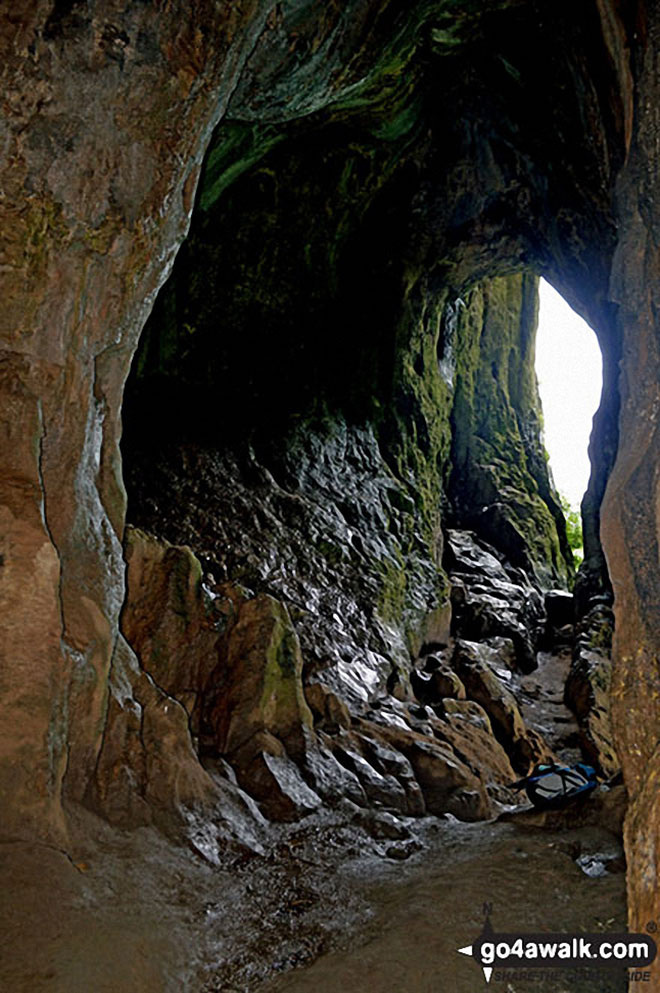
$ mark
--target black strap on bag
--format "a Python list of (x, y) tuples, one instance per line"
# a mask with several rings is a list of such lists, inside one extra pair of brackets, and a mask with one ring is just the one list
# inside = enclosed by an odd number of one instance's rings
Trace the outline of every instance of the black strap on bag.
[(577, 763), (571, 767), (554, 764), (538, 764), (531, 774), (510, 785), (514, 789), (524, 789), (533, 805), (541, 809), (555, 808), (562, 806), (577, 796), (592, 790), (598, 785), (596, 773), (592, 767), (584, 763)]

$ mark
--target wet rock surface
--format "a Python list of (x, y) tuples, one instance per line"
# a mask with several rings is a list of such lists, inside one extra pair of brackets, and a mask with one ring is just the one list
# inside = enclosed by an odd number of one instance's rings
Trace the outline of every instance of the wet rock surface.
[[(539, 653), (533, 674), (522, 671), (511, 632), (524, 629), (531, 611), (537, 641), (548, 632), (542, 597), (533, 583), (471, 534), (454, 530), (448, 536), (454, 563), (475, 589), (490, 583), (508, 594), (507, 610), (497, 630), (488, 627), (481, 642), (458, 636), (473, 629), (473, 614), (457, 611), (443, 640), (424, 650), (400, 680), (365, 683), (359, 696), (322, 683), (330, 671), (307, 665), (297, 633), (298, 616), (273, 596), (206, 576), (190, 549), (174, 546), (137, 531), (128, 532), (129, 596), (123, 617), (124, 630), (136, 651), (141, 668), (126, 647), (126, 665), (136, 693), (141, 679), (163, 711), (180, 715), (168, 735), (183, 761), (193, 794), (180, 793), (182, 807), (193, 797), (210, 811), (226, 796), (249, 822), (250, 809), (272, 822), (303, 821), (323, 806), (338, 810), (347, 802), (357, 811), (418, 817), (449, 814), (465, 822), (486, 819), (521, 799), (510, 784), (540, 761), (576, 760), (583, 737), (561, 697), (569, 663), (566, 654)], [(98, 802), (120, 805), (121, 783), (140, 775), (147, 799), (162, 792), (159, 767), (145, 764), (144, 735), (149, 733), (149, 708), (137, 714), (139, 746), (121, 755), (130, 730), (122, 709), (112, 713), (98, 771)], [(254, 832), (241, 822), (248, 845)], [(575, 652), (582, 651), (584, 639), (580, 634)]]
[[(541, 435), (542, 414), (533, 364), (537, 316), (537, 292), (524, 275), (519, 283), (497, 280), (481, 285), (456, 307), (454, 374), (455, 399), (452, 414), (452, 465), (448, 486), (454, 517), (462, 527), (476, 531), (515, 566), (522, 569), (544, 585), (564, 585), (572, 571), (572, 556), (567, 542), (560, 503), (549, 475)], [(514, 326), (510, 315), (515, 307), (519, 316)], [(494, 580), (496, 575), (481, 569)]]
[[(0, 896), (0, 953), (3, 981), (19, 993), (61, 993), (81, 987), (104, 993), (140, 988), (141, 993), (248, 993), (316, 989), (334, 993), (339, 982), (385, 993), (415, 993), (441, 976), (461, 993), (470, 993), (482, 979), (476, 964), (455, 951), (481, 932), (484, 901), (493, 903), (492, 922), (499, 929), (622, 931), (625, 924), (625, 900), (620, 841), (601, 827), (542, 827), (512, 823), (466, 824), (433, 818), (414, 821), (382, 813), (336, 813), (262, 832), (259, 849), (223, 839), (219, 849), (192, 835), (188, 848), (149, 828), (121, 834), (86, 815), (63, 850), (19, 843), (0, 845), (3, 886)], [(556, 984), (520, 986), (556, 993)], [(593, 985), (571, 987), (579, 993), (592, 993)], [(618, 993), (622, 986), (599, 986), (606, 993)], [(41, 942), (33, 943), (34, 928), (39, 930)]]
[(536, 664), (536, 653), (545, 621), (543, 597), (538, 587), (523, 570), (505, 564), (504, 556), (473, 533), (453, 530), (448, 532), (446, 547), (446, 560), (452, 588), (453, 627), (462, 637), (478, 641), (490, 638), (507, 638), (513, 643), (517, 667), (524, 672), (532, 671)]
[[(368, 887), (375, 902), (373, 920), (360, 928), (360, 938), (355, 947), (331, 952), (309, 967), (258, 987), (268, 993), (305, 993), (312, 990), (331, 991), (344, 984), (385, 993), (403, 990), (407, 993), (436, 987), (439, 979), (458, 993), (470, 993), (483, 982), (483, 975), (473, 961), (457, 954), (468, 933), (474, 939), (482, 930), (484, 897), (492, 906), (491, 922), (497, 931), (521, 931), (520, 916), (524, 910), (525, 928), (542, 931), (567, 928), (599, 932), (623, 926), (624, 917), (622, 905), (623, 881), (620, 844), (596, 827), (580, 836), (574, 832), (521, 834), (511, 825), (500, 835), (501, 825), (480, 838), (483, 854), (473, 857), (467, 835), (462, 835), (463, 851), (454, 849), (442, 827), (436, 836), (445, 838), (445, 858), (438, 863), (432, 850), (410, 867), (409, 873)], [(510, 989), (522, 993), (538, 989), (552, 993), (571, 991), (578, 993), (624, 993), (626, 978), (602, 972), (562, 987), (561, 975), (509, 980)], [(614, 871), (589, 877), (584, 868), (608, 865)], [(543, 899), (530, 904), (530, 889), (543, 886)]]
[[(601, 827), (546, 826), (509, 824), (460, 824), (453, 820), (399, 818), (383, 813), (356, 816), (345, 813), (310, 817), (305, 824), (285, 825), (260, 833), (261, 845), (251, 847), (223, 838), (215, 848), (192, 834), (188, 848), (149, 828), (120, 835), (87, 815), (63, 850), (19, 843), (0, 845), (0, 864), (5, 885), (0, 893), (0, 955), (3, 981), (19, 993), (61, 993), (81, 987), (107, 993), (138, 988), (144, 993), (216, 993), (319, 989), (336, 992), (338, 981), (388, 993), (416, 993), (441, 975), (461, 993), (471, 991), (481, 979), (476, 963), (458, 956), (456, 950), (481, 932), (484, 900), (493, 903), (492, 924), (502, 929), (621, 931), (626, 918), (620, 841)], [(593, 993), (593, 985), (571, 987), (579, 993)], [(44, 890), (58, 893), (58, 900), (44, 899)], [(42, 939), (35, 945), (32, 935), (36, 926)]]
[(615, 751), (610, 712), (610, 699), (612, 676), (611, 647), (614, 623), (614, 619), (608, 596), (593, 603), (577, 625), (573, 647), (571, 666), (565, 689), (565, 702), (576, 715), (580, 726), (581, 745), (586, 756), (606, 777), (615, 776), (620, 770), (620, 761)]
[[(574, 745), (556, 732), (561, 716), (534, 668), (539, 647), (550, 654), (538, 583), (556, 586), (570, 571), (543, 461), (532, 367), (535, 272), (543, 272), (597, 328), (603, 346), (606, 393), (592, 444), (594, 471), (585, 503), (585, 566), (577, 586), (577, 618), (589, 613), (593, 595), (614, 592), (617, 627), (611, 683), (604, 646), (584, 630), (567, 696), (581, 723), (578, 741), (606, 769), (614, 764), (605, 700), (613, 699), (612, 725), (632, 803), (627, 824), (632, 925), (658, 919), (658, 554), (657, 157), (659, 14), (654, 4), (418, 3), (272, 4), (52, 2), (25, 0), (0, 13), (3, 142), (0, 265), (4, 281), (0, 338), (0, 635), (0, 790), (3, 840), (33, 867), (11, 878), (20, 893), (51, 857), (20, 928), (6, 928), (11, 985), (65, 984), (118, 982), (105, 937), (85, 927), (109, 903), (108, 935), (128, 952), (123, 987), (191, 983), (190, 941), (169, 946), (156, 922), (146, 961), (133, 908), (121, 925), (118, 892), (140, 904), (139, 873), (151, 879), (152, 851), (138, 842), (154, 823), (174, 838), (186, 827), (197, 851), (217, 865), (231, 844), (265, 852), (262, 834), (299, 829), (334, 803), (359, 817), (487, 816), (505, 802), (507, 765)], [(125, 890), (119, 861), (132, 868), (130, 841), (116, 832), (90, 895), (69, 884), (85, 863), (66, 849), (81, 802), (133, 835), (140, 867)], [(476, 576), (466, 556), (443, 569), (443, 540), (449, 523), (496, 560)], [(125, 538), (124, 458), (134, 523), (151, 531), (156, 545), (133, 555)], [(455, 640), (478, 645), (479, 680), (451, 668)], [(378, 839), (397, 868), (415, 858), (414, 836)], [(167, 890), (172, 906), (196, 906), (199, 889)], [(76, 904), (71, 920), (54, 920), (57, 890)], [(323, 682), (336, 699), (305, 701), (306, 686)], [(174, 274), (135, 353), (144, 323), (170, 270)], [(242, 984), (260, 947), (257, 937), (235, 975)], [(240, 632), (240, 615), (254, 619), (260, 648)], [(20, 941), (37, 930), (54, 959)], [(265, 671), (246, 673), (244, 662), (262, 653)]]
[(136, 517), (149, 529), (177, 543), (189, 543), (217, 582), (227, 579), (285, 602), (294, 617), (308, 669), (321, 672), (323, 681), (354, 702), (366, 699), (385, 683), (393, 665), (405, 666), (410, 654), (407, 641), (424, 639), (430, 614), (447, 600), (447, 584), (438, 562), (425, 550), (425, 526), (406, 487), (397, 480), (381, 456), (373, 432), (338, 424), (316, 435), (306, 434), (290, 440), (290, 449), (270, 455), (249, 450), (235, 456), (201, 447), (171, 448), (154, 458), (147, 451), (136, 457), (130, 477)]

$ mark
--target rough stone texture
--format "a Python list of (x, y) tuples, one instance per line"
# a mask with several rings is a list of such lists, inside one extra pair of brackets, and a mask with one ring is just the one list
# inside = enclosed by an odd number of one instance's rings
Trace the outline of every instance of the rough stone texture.
[(2, 12), (0, 27), (3, 91), (2, 242), (0, 257), (3, 273), (0, 476), (2, 480), (2, 651), (4, 659), (0, 785), (6, 832), (61, 831), (60, 808), (64, 779), (69, 796), (80, 799), (90, 781), (100, 747), (108, 702), (108, 678), (124, 592), (121, 547), (124, 501), (118, 445), (122, 387), (141, 327), (187, 226), (205, 145), (265, 20), (269, 4), (254, 2), (240, 10), (203, 2), (195, 9), (175, 3), (164, 18), (153, 6), (126, 3), (56, 4), (29, 0)]
[(455, 326), (451, 327), (451, 340), (444, 343), (442, 362), (454, 379), (451, 467), (449, 487), (453, 519), (462, 527), (474, 530), (501, 551), (512, 564), (536, 575), (546, 586), (566, 580), (573, 566), (559, 500), (549, 475), (541, 438), (542, 416), (534, 366), (536, 329), (538, 314), (538, 281), (533, 275), (522, 275), (483, 282), (456, 306)]
[(226, 649), (212, 678), (214, 702), (211, 706), (209, 719), (214, 729), (215, 744), (221, 754), (231, 756), (239, 751), (255, 734), (263, 732), (273, 735), (294, 750), (302, 747), (301, 733), (304, 727), (311, 727), (312, 715), (306, 703), (302, 685), (302, 659), (299, 642), (286, 608), (274, 599), (262, 594), (244, 603), (227, 637)]
[[(223, 833), (255, 843), (246, 820), (262, 812), (271, 821), (303, 820), (323, 803), (340, 807), (344, 798), (361, 808), (385, 809), (412, 817), (448, 811), (471, 821), (491, 814), (484, 795), (505, 803), (514, 799), (506, 789), (515, 775), (484, 708), (464, 699), (467, 690), (450, 664), (451, 652), (423, 657), (424, 672), (411, 670), (411, 686), (422, 706), (401, 711), (398, 725), (408, 734), (421, 733), (450, 747), (421, 763), (423, 786), (405, 752), (410, 740), (404, 735), (403, 751), (356, 716), (336, 693), (319, 681), (302, 688), (303, 661), (295, 629), (285, 605), (266, 594), (251, 595), (245, 588), (202, 575), (200, 563), (186, 546), (174, 546), (131, 528), (126, 534), (127, 596), (122, 615), (122, 630), (137, 658), (123, 640), (113, 665), (113, 697), (94, 782), (87, 799), (113, 821), (135, 825), (154, 822), (169, 831), (186, 818), (185, 809), (195, 808), (200, 816), (187, 824), (192, 844), (208, 849), (206, 835), (222, 810)], [(516, 755), (534, 739), (531, 731), (523, 726), (514, 699), (499, 684), (494, 671), (487, 667), (477, 690), (469, 678), (472, 696), (479, 699), (486, 675), (491, 677), (488, 709), (498, 734)], [(475, 646), (495, 666), (503, 664), (497, 647)], [(463, 698), (464, 708), (452, 708), (451, 694)], [(501, 638), (505, 665), (512, 646)], [(513, 731), (506, 722), (507, 714), (518, 719)], [(506, 694), (508, 707), (499, 706)]]
[(620, 762), (614, 746), (611, 721), (610, 693), (612, 677), (611, 646), (613, 627), (612, 611), (605, 603), (592, 601), (592, 607), (580, 621), (577, 627), (574, 641), (570, 671), (565, 686), (565, 702), (576, 715), (580, 726), (582, 747), (586, 757), (608, 778), (615, 776), (620, 770)]
[(500, 787), (510, 786), (515, 780), (516, 776), (506, 752), (490, 731), (475, 724), (460, 711), (446, 712), (446, 720), (433, 722), (434, 735), (441, 741), (447, 742), (458, 756), (476, 773), (487, 777), (487, 792), (506, 802), (515, 802), (512, 793), (503, 791)]
[(399, 728), (380, 726), (376, 733), (408, 759), (421, 789), (428, 812), (438, 814), (450, 812), (463, 821), (482, 820), (492, 813), (482, 777), (484, 769), (475, 774), (447, 743), (436, 742), (421, 734)]
[(503, 745), (515, 767), (526, 774), (536, 762), (551, 757), (551, 752), (539, 737), (531, 732), (525, 725), (514, 694), (505, 686), (493, 667), (499, 661), (496, 651), (486, 645), (458, 639), (451, 664), (460, 677), (468, 698), (481, 706), (489, 717), (495, 736)]
[(322, 683), (315, 683), (305, 687), (305, 695), (306, 701), (314, 715), (315, 723), (331, 733), (337, 731), (341, 728), (348, 729), (351, 725), (351, 716), (347, 705)]
[(311, 813), (321, 805), (321, 799), (304, 781), (297, 765), (287, 754), (282, 743), (269, 732), (258, 732), (233, 754), (232, 759), (235, 766), (239, 783), (260, 802), (261, 808), (269, 819), (276, 821), (292, 821), (300, 819)]
[(319, 732), (320, 748), (309, 749), (305, 757), (303, 773), (309, 781), (312, 788), (324, 801), (332, 806), (338, 805), (346, 798), (359, 807), (368, 807), (368, 798), (357, 776), (338, 761), (333, 754), (331, 741), (324, 745), (323, 732)]
[(87, 786), (86, 800), (112, 822), (124, 826), (134, 827), (153, 822), (168, 829), (181, 820), (184, 809), (200, 808), (209, 812), (223, 797), (222, 792), (200, 764), (192, 743), (187, 713), (181, 704), (161, 690), (139, 665), (131, 649), (120, 635), (113, 654), (110, 678), (107, 724), (93, 778)]
[(184, 706), (190, 719), (192, 734), (199, 735), (202, 702), (211, 674), (217, 668), (220, 632), (226, 622), (222, 607), (231, 602), (224, 598), (217, 604), (218, 597), (209, 590), (203, 591), (200, 563), (188, 548), (168, 545), (129, 527), (125, 536), (126, 574), (126, 599), (121, 618), (121, 628), (126, 639), (137, 655), (141, 666), (161, 689)]
[(538, 588), (524, 571), (511, 565), (490, 546), (471, 532), (450, 530), (447, 535), (445, 560), (452, 584), (451, 599), (453, 609), (452, 628), (454, 634), (469, 640), (484, 641), (506, 638), (514, 647), (516, 664), (522, 672), (532, 671), (536, 665), (536, 653), (544, 629), (545, 619), (544, 601)]
[(411, 685), (418, 700), (424, 704), (436, 704), (445, 698), (465, 699), (465, 688), (459, 677), (451, 668), (447, 661), (441, 661), (432, 656), (425, 658), (425, 669), (430, 669), (430, 662), (432, 667), (428, 673), (421, 673), (414, 669), (411, 672)]
[[(183, 312), (170, 359), (188, 390), (176, 411), (229, 430), (228, 412), (243, 411), (251, 426), (267, 410), (281, 441), (289, 430), (325, 440), (344, 423), (359, 455), (378, 451), (394, 482), (385, 519), (364, 529), (395, 554), (382, 556), (379, 581), (364, 599), (378, 604), (375, 637), (364, 604), (356, 617), (357, 638), (339, 600), (331, 607), (349, 650), (328, 667), (356, 692), (366, 678), (376, 687), (419, 652), (424, 610), (407, 579), (423, 576), (426, 610), (442, 608), (448, 589), (440, 567), (442, 494), (449, 470), (453, 395), (441, 363), (462, 302), (487, 298), (487, 281), (530, 269), (546, 275), (595, 326), (604, 349), (606, 390), (592, 446), (594, 472), (585, 504), (587, 557), (577, 601), (607, 590), (598, 523), (615, 594), (613, 726), (631, 805), (626, 829), (631, 929), (660, 918), (658, 776), (659, 447), (657, 313), (660, 12), (655, 4), (595, 0), (546, 4), (441, 0), (405, 6), (383, 0), (338, 5), (171, 3), (21, 1), (0, 13), (0, 63), (3, 83), (1, 197), (3, 298), (0, 367), (0, 596), (1, 600), (0, 791), (5, 836), (65, 838), (62, 800), (93, 799), (130, 822), (134, 806), (192, 802), (209, 788), (190, 746), (159, 747), (187, 715), (158, 692), (118, 635), (125, 580), (121, 546), (125, 504), (118, 447), (123, 386), (140, 330), (188, 225), (204, 152), (220, 117), (198, 202), (212, 226), (214, 210), (228, 218), (223, 250), (234, 292), (229, 336), (210, 325), (200, 339), (222, 341), (218, 361), (192, 347), (199, 329)], [(415, 743), (413, 768), (434, 805), (442, 806), (461, 780), (466, 814), (484, 812), (482, 786), (433, 743)], [(189, 370), (216, 372), (246, 353), (253, 358), (215, 411)], [(231, 231), (238, 218), (265, 261), (260, 269)], [(362, 573), (359, 533), (354, 566), (333, 576), (334, 590)], [(330, 515), (338, 505), (339, 472), (332, 495), (316, 490)], [(373, 577), (378, 554), (372, 544), (366, 574)], [(203, 276), (202, 293), (214, 298), (216, 288)], [(127, 422), (141, 413), (135, 404), (126, 408)]]
[(645, 9), (639, 23), (645, 45), (633, 62), (636, 77), (635, 106), (637, 115), (629, 155), (618, 184), (615, 210), (621, 229), (612, 272), (612, 298), (618, 302), (618, 324), (623, 342), (621, 377), (620, 451), (608, 485), (602, 510), (603, 541), (614, 592), (615, 627), (611, 697), (614, 735), (630, 800), (625, 830), (630, 927), (636, 931), (660, 916), (660, 890), (658, 868), (660, 841), (658, 723), (660, 719), (658, 673), (660, 650), (660, 624), (657, 606), (660, 594), (658, 471), (660, 436), (657, 420), (660, 361), (658, 350), (658, 234), (660, 217), (657, 193), (659, 150), (657, 55), (660, 43), (660, 13), (654, 5)]
[(358, 427), (337, 419), (306, 429), (298, 429), (276, 443), (229, 453), (196, 444), (158, 447), (156, 452), (128, 447), (133, 500), (132, 516), (170, 541), (189, 543), (217, 579), (229, 579), (286, 602), (299, 632), (307, 669), (324, 673), (319, 678), (351, 700), (364, 700), (379, 686), (383, 688), (393, 667), (405, 668), (422, 643), (446, 636), (447, 579), (440, 567), (441, 547), (439, 536), (432, 540), (414, 500), (415, 490), (398, 480), (383, 457), (372, 427)]

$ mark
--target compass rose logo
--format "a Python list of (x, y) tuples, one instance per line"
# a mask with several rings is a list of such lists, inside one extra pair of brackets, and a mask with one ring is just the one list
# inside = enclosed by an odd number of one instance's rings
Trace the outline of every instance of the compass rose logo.
[[(485, 918), (484, 925), (481, 933), (472, 945), (465, 946), (456, 950), (461, 954), (474, 957), (474, 950), (475, 946), (480, 946), (482, 942), (492, 940), (494, 932), (490, 919), (490, 915), (492, 912), (492, 903), (483, 903), (483, 911)], [(489, 983), (493, 972), (493, 966), (482, 965), (483, 972), (487, 983)]]

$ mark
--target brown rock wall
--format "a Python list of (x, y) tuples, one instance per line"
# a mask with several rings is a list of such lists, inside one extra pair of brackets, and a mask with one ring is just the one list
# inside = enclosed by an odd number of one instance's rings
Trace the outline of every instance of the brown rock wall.
[[(3, 94), (0, 224), (3, 303), (0, 330), (3, 443), (0, 455), (3, 507), (2, 652), (4, 660), (0, 786), (7, 830), (47, 829), (57, 822), (63, 773), (71, 797), (81, 797), (95, 767), (108, 703), (107, 677), (124, 593), (121, 539), (125, 503), (118, 450), (122, 388), (141, 327), (188, 225), (202, 156), (212, 128), (223, 112), (259, 35), (277, 30), (276, 20), (266, 20), (274, 4), (257, 0), (248, 4), (174, 3), (165, 8), (131, 2), (74, 4), (25, 1), (0, 13)], [(316, 61), (315, 84), (331, 89), (331, 64), (326, 48)], [(336, 17), (314, 27), (320, 40), (337, 32)], [(363, 23), (358, 36), (345, 39), (350, 47), (367, 39)], [(341, 85), (354, 81), (349, 71)]]
[(268, 4), (250, 3), (238, 14), (233, 6), (174, 4), (164, 13), (154, 7), (129, 3), (55, 4), (37, 1), (5, 8), (1, 16), (3, 111), (0, 221), (3, 300), (0, 334), (3, 371), (1, 403), (4, 443), (0, 451), (0, 476), (3, 481), (3, 676), (0, 787), (6, 831), (47, 833), (58, 826), (61, 783), (65, 775), (69, 795), (81, 797), (94, 770), (104, 726), (109, 668), (124, 591), (120, 534), (125, 506), (118, 456), (121, 390), (139, 330), (186, 228), (205, 141), (262, 26)]
[(611, 695), (613, 729), (630, 801), (625, 830), (628, 876), (629, 919), (631, 930), (643, 930), (647, 922), (660, 917), (660, 879), (658, 873), (658, 779), (660, 772), (657, 729), (660, 721), (660, 553), (660, 477), (660, 429), (657, 422), (660, 403), (660, 350), (658, 339), (660, 211), (657, 200), (659, 171), (660, 97), (657, 62), (660, 39), (660, 15), (654, 6), (646, 10), (646, 49), (639, 54), (635, 127), (628, 161), (618, 184), (616, 208), (620, 223), (620, 239), (613, 266), (612, 294), (619, 306), (619, 323), (623, 337), (623, 359), (620, 370), (621, 402), (619, 454), (607, 488), (602, 513), (602, 535), (614, 592), (615, 625)]
[[(202, 157), (212, 129), (232, 99), (233, 117), (284, 119), (316, 110), (333, 98), (366, 97), (375, 52), (385, 52), (398, 24), (396, 4), (364, 4), (351, 32), (335, 6), (293, 29), (278, 6), (264, 2), (155, 5), (97, 0), (85, 4), (23, 0), (0, 11), (0, 71), (4, 96), (0, 126), (0, 270), (3, 282), (0, 326), (0, 796), (3, 835), (62, 835), (62, 791), (75, 800), (91, 793), (120, 820), (134, 806), (192, 802), (211, 788), (191, 752), (184, 708), (169, 702), (137, 664), (118, 634), (125, 582), (121, 540), (125, 502), (118, 451), (122, 389), (139, 333), (189, 222)], [(548, 88), (552, 140), (557, 146), (559, 181), (539, 172), (547, 159), (548, 142), (534, 130), (534, 101), (512, 120), (501, 109), (519, 106), (526, 79), (511, 61), (483, 58), (485, 39), (476, 31), (481, 78), (465, 73), (466, 100), (452, 109), (460, 152), (444, 178), (446, 146), (442, 116), (429, 119), (442, 137), (422, 159), (414, 202), (416, 256), (408, 289), (419, 296), (435, 287), (417, 272), (427, 264), (445, 291), (438, 269), (446, 265), (458, 287), (512, 267), (531, 266), (548, 273), (597, 324), (612, 358), (622, 335), (620, 449), (603, 508), (603, 536), (615, 594), (616, 629), (612, 691), (614, 731), (632, 803), (626, 829), (632, 928), (660, 915), (656, 864), (660, 633), (660, 481), (660, 351), (657, 338), (660, 213), (658, 206), (660, 107), (657, 60), (660, 44), (660, 16), (653, 5), (597, 1), (581, 19), (564, 4), (552, 4), (554, 53), (562, 53), (566, 98)], [(423, 745), (414, 737), (406, 746), (430, 808), (439, 809), (468, 774), (441, 745)], [(489, 806), (476, 776), (463, 813), (480, 816)], [(458, 25), (468, 38), (477, 19), (468, 3)], [(575, 167), (564, 170), (563, 151), (581, 148), (576, 153)], [(621, 169), (613, 211), (610, 202), (614, 178)], [(523, 150), (511, 136), (532, 135)], [(492, 4), (491, 15), (519, 5)]]

